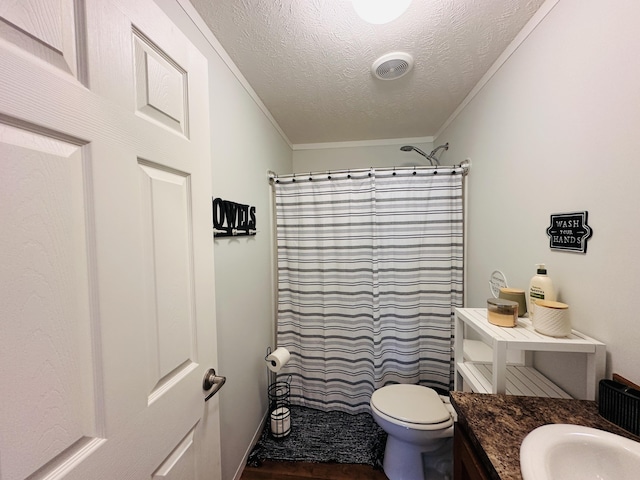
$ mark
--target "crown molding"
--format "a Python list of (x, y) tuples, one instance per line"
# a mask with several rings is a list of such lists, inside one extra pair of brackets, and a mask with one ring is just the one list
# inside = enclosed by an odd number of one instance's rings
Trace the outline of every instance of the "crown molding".
[(176, 0), (179, 5), (195, 26), (202, 34), (207, 41), (236, 78), (245, 90), (278, 132), (289, 147), (293, 148), (293, 145), (270, 112), (256, 93), (217, 39), (213, 34), (202, 17), (188, 0)]
[(402, 145), (414, 143), (433, 143), (435, 137), (427, 137), (398, 138), (390, 139), (369, 140), (357, 141), (333, 142), (304, 144), (292, 144), (293, 151), (300, 150), (331, 149), (342, 148), (369, 147)]

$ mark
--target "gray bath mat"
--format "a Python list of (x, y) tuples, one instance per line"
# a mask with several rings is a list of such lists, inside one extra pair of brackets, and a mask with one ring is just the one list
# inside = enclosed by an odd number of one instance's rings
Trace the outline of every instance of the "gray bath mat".
[(260, 439), (250, 454), (247, 462), (249, 466), (258, 467), (263, 460), (283, 461), (293, 461), (323, 463), (364, 464), (381, 468), (387, 434), (379, 427), (368, 413), (353, 415), (341, 412), (326, 412), (299, 406), (291, 406), (291, 433), (285, 438), (277, 439), (270, 436), (267, 426), (263, 432)]

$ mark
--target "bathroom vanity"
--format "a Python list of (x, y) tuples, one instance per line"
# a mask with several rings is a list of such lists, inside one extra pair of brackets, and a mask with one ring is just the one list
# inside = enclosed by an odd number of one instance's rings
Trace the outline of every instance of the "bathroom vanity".
[(553, 423), (575, 424), (596, 428), (639, 441), (640, 439), (623, 429), (606, 420), (598, 414), (598, 408), (595, 401), (492, 394), (481, 394), (455, 391), (450, 393), (451, 402), (457, 412), (458, 420), (455, 426), (454, 443), (454, 480), (522, 480), (520, 468), (520, 445), (528, 433), (540, 426)]
[[(455, 390), (469, 389), (477, 393), (497, 393), (554, 398), (572, 398), (569, 394), (538, 371), (533, 366), (533, 351), (587, 353), (586, 392), (586, 400), (595, 400), (598, 387), (598, 380), (605, 377), (606, 348), (604, 344), (575, 330), (567, 337), (557, 338), (544, 335), (535, 331), (530, 321), (525, 318), (518, 318), (516, 326), (511, 328), (499, 327), (488, 322), (486, 308), (455, 308)], [(491, 358), (478, 361), (465, 354), (465, 341), (472, 331), (482, 339), (483, 343), (491, 347)], [(513, 362), (514, 352), (519, 361)]]

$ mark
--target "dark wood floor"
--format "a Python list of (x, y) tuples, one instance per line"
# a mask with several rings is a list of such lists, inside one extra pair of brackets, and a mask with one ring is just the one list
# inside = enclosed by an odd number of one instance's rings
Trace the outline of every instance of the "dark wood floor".
[(265, 461), (261, 467), (246, 467), (243, 472), (240, 480), (356, 480), (389, 480), (383, 471), (365, 465), (326, 464), (320, 463), (281, 462)]

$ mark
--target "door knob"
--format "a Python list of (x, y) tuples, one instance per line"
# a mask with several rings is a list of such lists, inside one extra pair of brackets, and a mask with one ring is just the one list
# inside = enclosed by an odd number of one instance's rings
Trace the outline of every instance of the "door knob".
[(205, 374), (203, 381), (203, 390), (207, 391), (213, 387), (213, 390), (209, 393), (205, 399), (205, 403), (207, 401), (220, 390), (226, 381), (226, 377), (222, 376), (218, 376), (213, 368), (210, 368)]

